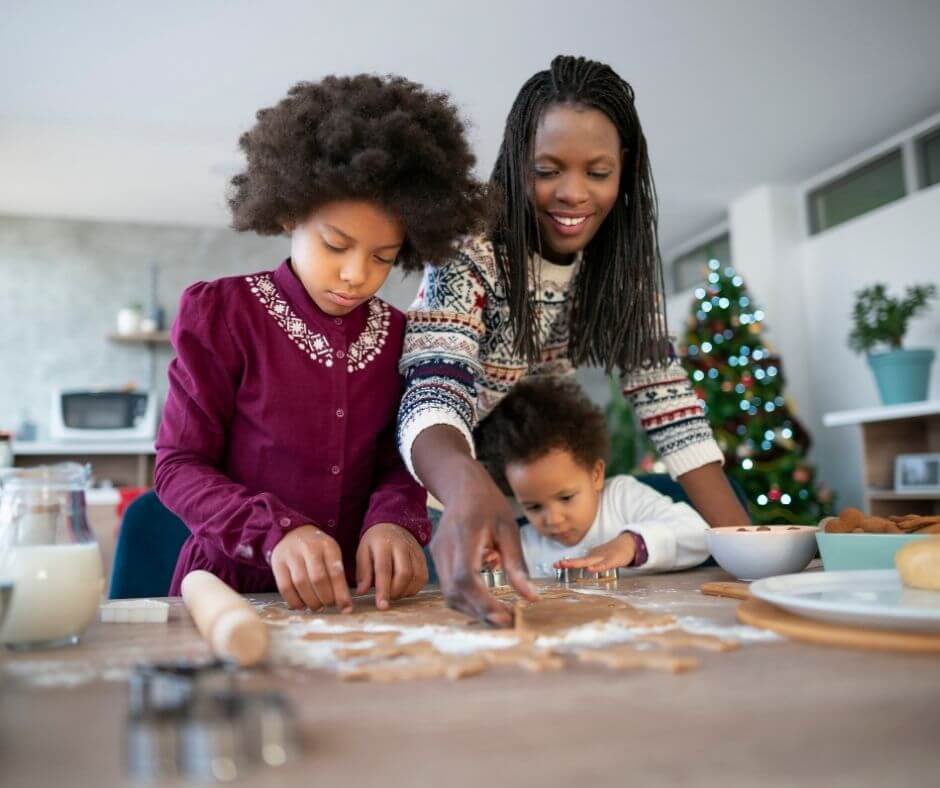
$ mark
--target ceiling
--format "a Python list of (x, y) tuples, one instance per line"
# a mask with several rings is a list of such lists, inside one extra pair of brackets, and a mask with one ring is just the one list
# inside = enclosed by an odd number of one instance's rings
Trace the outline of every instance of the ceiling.
[(224, 224), (224, 180), (237, 164), (235, 142), (258, 108), (277, 101), (292, 83), (334, 72), (396, 72), (453, 94), (472, 126), (482, 174), (489, 173), (506, 113), (520, 84), (559, 52), (581, 54), (606, 61), (632, 84), (650, 146), (661, 205), (662, 246), (667, 249), (721, 220), (730, 200), (756, 185), (772, 181), (800, 181), (940, 110), (940, 4), (934, 0), (779, 0), (693, 0), (561, 2), (557, 0), (411, 0), (407, 3), (202, 1), (46, 3), (3, 0), (0, 33), (0, 212), (194, 224)]

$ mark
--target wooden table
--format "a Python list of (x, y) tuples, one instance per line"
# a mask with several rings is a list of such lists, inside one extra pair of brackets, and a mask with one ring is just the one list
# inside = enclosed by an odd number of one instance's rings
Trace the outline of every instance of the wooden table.
[[(921, 786), (936, 785), (940, 771), (940, 683), (937, 657), (843, 650), (781, 641), (744, 647), (729, 654), (704, 654), (699, 671), (678, 675), (639, 671), (620, 673), (582, 664), (564, 672), (534, 675), (506, 669), (458, 682), (439, 680), (392, 685), (344, 684), (328, 673), (296, 669), (259, 674), (257, 684), (288, 693), (302, 723), (306, 743), (304, 760), (238, 783), (284, 786), (447, 786), (656, 785), (707, 786)], [(44, 688), (8, 678), (12, 669), (25, 670), (51, 659), (97, 665), (136, 654), (156, 659), (174, 655), (206, 653), (178, 600), (167, 625), (92, 625), (81, 645), (64, 651), (0, 656), (7, 679), (0, 686), (0, 783), (4, 786), (107, 786), (124, 784), (120, 759), (126, 688), (122, 682), (95, 681), (72, 687)], [(704, 581), (730, 579), (716, 567), (677, 574), (621, 579), (618, 590), (635, 594), (636, 605), (665, 604), (678, 614), (706, 617), (720, 624), (733, 625), (736, 601), (701, 596), (697, 590)]]

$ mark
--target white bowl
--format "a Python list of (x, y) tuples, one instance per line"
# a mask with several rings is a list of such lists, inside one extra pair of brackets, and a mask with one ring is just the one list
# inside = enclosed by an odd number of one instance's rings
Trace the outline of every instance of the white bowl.
[(773, 525), (769, 526), (725, 527), (713, 528), (706, 531), (706, 543), (711, 554), (722, 568), (739, 579), (748, 581), (768, 577), (799, 572), (806, 567), (816, 554), (816, 526)]

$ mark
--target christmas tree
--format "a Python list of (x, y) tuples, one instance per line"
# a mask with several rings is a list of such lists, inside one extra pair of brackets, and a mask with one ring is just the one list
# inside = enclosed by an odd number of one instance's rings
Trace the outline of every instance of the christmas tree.
[(811, 445), (811, 438), (793, 413), (784, 393), (784, 378), (781, 360), (762, 341), (763, 312), (754, 304), (740, 275), (714, 258), (708, 262), (707, 283), (696, 290), (687, 329), (680, 351), (699, 398), (704, 402), (706, 414), (725, 457), (725, 472), (742, 486), (748, 498), (754, 523), (814, 524), (830, 513), (833, 498), (825, 486), (815, 483), (815, 469), (805, 460)]

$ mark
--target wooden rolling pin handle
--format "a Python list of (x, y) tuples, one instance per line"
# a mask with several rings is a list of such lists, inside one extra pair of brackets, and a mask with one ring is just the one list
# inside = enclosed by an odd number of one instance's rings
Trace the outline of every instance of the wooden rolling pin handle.
[(207, 571), (197, 570), (185, 575), (181, 585), (182, 598), (200, 633), (217, 656), (231, 660), (243, 667), (250, 667), (264, 660), (267, 655), (269, 644), (268, 628), (244, 598), (217, 577)]

